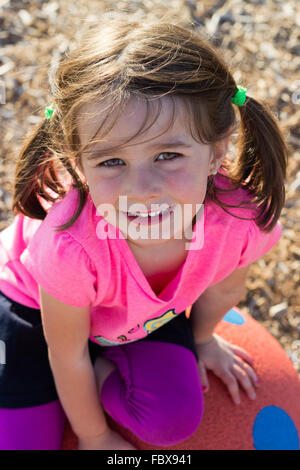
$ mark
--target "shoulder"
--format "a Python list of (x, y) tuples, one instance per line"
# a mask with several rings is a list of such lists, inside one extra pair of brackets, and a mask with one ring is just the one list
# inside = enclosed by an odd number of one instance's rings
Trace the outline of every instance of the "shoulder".
[[(217, 189), (217, 197), (225, 206), (228, 205), (228, 210), (234, 215), (241, 217), (256, 217), (258, 210), (256, 203), (252, 201), (254, 194), (245, 186), (241, 186), (236, 188), (230, 178), (225, 168), (220, 168), (218, 173), (215, 179), (215, 185)], [(235, 207), (229, 207), (231, 206), (237, 206)]]
[(240, 267), (253, 262), (262, 256), (274, 246), (279, 240), (282, 234), (282, 227), (279, 220), (271, 232), (264, 231), (259, 227), (254, 219), (259, 213), (259, 209), (256, 203), (252, 201), (254, 195), (247, 189), (242, 187), (235, 189), (229, 178), (223, 172), (215, 178), (216, 186), (223, 189), (234, 189), (227, 192), (217, 192), (217, 197), (225, 205), (222, 207), (214, 201), (208, 201), (205, 208), (207, 216), (205, 224), (206, 234), (206, 238), (212, 241), (212, 250), (215, 243), (221, 244), (224, 248), (224, 252), (229, 253), (233, 253), (237, 250), (240, 254)]
[(221, 240), (225, 238), (234, 243), (238, 239), (244, 239), (252, 223), (251, 219), (257, 216), (258, 212), (258, 208), (256, 204), (251, 201), (253, 194), (244, 187), (235, 188), (230, 179), (224, 171), (217, 174), (215, 178), (216, 194), (217, 199), (220, 203), (211, 199), (207, 199), (204, 204), (206, 216), (205, 223), (206, 230), (210, 230), (213, 238)]
[(40, 237), (51, 237), (57, 239), (73, 241), (78, 243), (89, 252), (88, 247), (93, 244), (94, 239), (96, 235), (95, 223), (97, 222), (95, 215), (96, 210), (89, 195), (87, 197), (85, 204), (75, 222), (69, 227), (63, 230), (58, 230), (58, 228), (68, 222), (76, 212), (79, 206), (80, 198), (79, 193), (76, 188), (71, 188), (64, 198), (55, 202), (50, 208), (45, 218), (38, 229), (32, 242), (35, 243)]
[(88, 197), (84, 206), (80, 214), (74, 223), (69, 227), (63, 230), (58, 230), (59, 227), (69, 221), (75, 213), (79, 205), (79, 192), (75, 189), (70, 189), (66, 196), (61, 200), (54, 203), (49, 210), (45, 218), (37, 229), (29, 245), (30, 250), (34, 250), (36, 246), (43, 251), (55, 253), (64, 249), (71, 252), (77, 248), (87, 252), (87, 248), (90, 236), (94, 234), (93, 216), (92, 218), (93, 205)]
[[(57, 201), (50, 207), (44, 220), (43, 221), (43, 225), (47, 226), (49, 229), (57, 227), (64, 224), (69, 221), (76, 211), (79, 205), (80, 198), (79, 193), (76, 188), (71, 188), (63, 199)], [(89, 211), (90, 209), (89, 198), (87, 198), (86, 202), (78, 218), (72, 226), (68, 229), (68, 232), (76, 232), (82, 226), (81, 222), (88, 217)]]
[(64, 199), (56, 202), (49, 210), (46, 217), (36, 231), (27, 248), (22, 255), (22, 262), (32, 274), (36, 281), (40, 285), (49, 293), (63, 302), (79, 307), (85, 306), (94, 301), (95, 295), (94, 287), (97, 276), (96, 268), (88, 250), (89, 216), (90, 206), (86, 204), (77, 220), (70, 228), (58, 232), (56, 228), (69, 220), (76, 210), (79, 196), (77, 191), (71, 190)]

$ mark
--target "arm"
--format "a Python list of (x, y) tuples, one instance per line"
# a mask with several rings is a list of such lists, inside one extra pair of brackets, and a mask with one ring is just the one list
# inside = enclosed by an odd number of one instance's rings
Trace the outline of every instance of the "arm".
[(74, 431), (80, 439), (97, 436), (106, 432), (108, 428), (105, 416), (100, 404), (95, 377), (88, 350), (88, 341), (90, 329), (90, 307), (78, 308), (63, 303), (56, 299), (40, 288), (40, 301), (44, 333), (48, 347), (49, 359), (59, 397), (66, 414)]
[(230, 308), (234, 306), (242, 300), (246, 291), (245, 282), (249, 266), (245, 266), (236, 270), (221, 282), (206, 289), (193, 305), (190, 316), (195, 340), (196, 343), (208, 341), (211, 337), (216, 326)]

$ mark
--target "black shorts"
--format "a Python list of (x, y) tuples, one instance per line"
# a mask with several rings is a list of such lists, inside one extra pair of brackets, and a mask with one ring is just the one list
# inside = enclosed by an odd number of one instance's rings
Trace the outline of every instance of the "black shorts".
[[(41, 313), (39, 309), (30, 308), (12, 300), (0, 291), (0, 344), (1, 348), (0, 361), (0, 408), (22, 408), (42, 405), (58, 399), (58, 396), (48, 358), (48, 348), (44, 337), (41, 319)], [(192, 351), (198, 361), (190, 320), (186, 318), (185, 312), (181, 312), (173, 319), (140, 341), (158, 341), (169, 342), (183, 346)], [(105, 347), (96, 344), (89, 340), (89, 348), (92, 364)]]

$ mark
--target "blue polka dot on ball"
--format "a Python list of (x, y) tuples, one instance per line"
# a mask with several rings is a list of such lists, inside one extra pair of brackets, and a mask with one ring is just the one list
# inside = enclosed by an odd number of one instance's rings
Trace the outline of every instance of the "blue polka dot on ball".
[(224, 321), (238, 325), (241, 325), (245, 323), (245, 321), (243, 317), (238, 312), (238, 311), (233, 308), (231, 308), (225, 315), (222, 319)]
[(296, 426), (290, 417), (282, 408), (274, 406), (267, 406), (258, 413), (253, 426), (253, 434), (254, 446), (256, 450), (299, 450), (299, 438)]

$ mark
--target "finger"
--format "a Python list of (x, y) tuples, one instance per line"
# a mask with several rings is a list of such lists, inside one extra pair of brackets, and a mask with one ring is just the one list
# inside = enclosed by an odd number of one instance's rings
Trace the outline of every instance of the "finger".
[(235, 358), (235, 362), (243, 369), (247, 372), (248, 375), (251, 379), (253, 384), (257, 387), (259, 387), (260, 386), (259, 379), (256, 373), (251, 366), (250, 366), (239, 357), (237, 355)]
[(214, 373), (224, 382), (227, 387), (232, 398), (235, 404), (240, 404), (240, 400), (239, 387), (238, 382), (233, 373), (232, 374), (229, 370), (225, 372), (227, 373), (221, 374)]
[(241, 368), (236, 362), (233, 366), (233, 372), (235, 376), (238, 380), (240, 384), (243, 388), (251, 400), (254, 400), (256, 397), (255, 389), (251, 380), (243, 366)]
[(234, 345), (231, 346), (231, 347), (234, 353), (252, 365), (254, 364), (254, 359), (243, 349), (238, 346)]
[(209, 383), (206, 368), (203, 361), (200, 360), (198, 363), (199, 373), (203, 391), (205, 394), (209, 389)]

